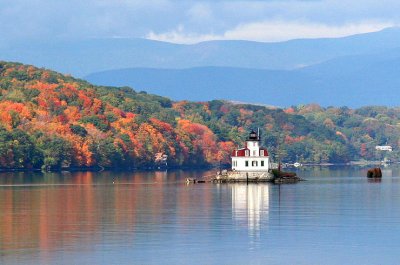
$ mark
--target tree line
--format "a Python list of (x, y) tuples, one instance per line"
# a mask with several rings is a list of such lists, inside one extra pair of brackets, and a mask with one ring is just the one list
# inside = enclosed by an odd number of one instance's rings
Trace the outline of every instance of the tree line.
[[(136, 91), (128, 87), (117, 88), (113, 87), (95, 86), (85, 81), (51, 71), (17, 63), (0, 62), (0, 168), (6, 169), (17, 168), (22, 169), (45, 168), (54, 170), (76, 167), (82, 168), (98, 166), (114, 168), (131, 168), (152, 167), (156, 154), (162, 153), (168, 156), (169, 165), (178, 167), (185, 166), (202, 166), (222, 163), (229, 164), (231, 151), (242, 144), (250, 129), (260, 128), (263, 133), (262, 137), (263, 145), (269, 149), (271, 155), (281, 154), (283, 161), (290, 162), (297, 161), (315, 163), (341, 163), (359, 159), (374, 160), (389, 155), (394, 159), (398, 156), (400, 113), (399, 108), (375, 107), (366, 107), (354, 110), (349, 108), (321, 107), (317, 105), (295, 106), (283, 109), (246, 104), (239, 104), (218, 100), (207, 102), (172, 101), (168, 98)], [(392, 145), (395, 151), (390, 154), (375, 151), (375, 145), (386, 144)]]

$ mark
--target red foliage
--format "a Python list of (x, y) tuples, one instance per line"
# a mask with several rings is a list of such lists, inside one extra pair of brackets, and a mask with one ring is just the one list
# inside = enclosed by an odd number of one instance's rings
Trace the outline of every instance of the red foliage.
[(173, 131), (173, 127), (169, 124), (161, 121), (155, 118), (150, 118), (150, 122), (159, 130), (164, 131), (169, 131), (169, 132)]
[(184, 133), (189, 134), (189, 136), (192, 140), (195, 152), (202, 152), (207, 162), (214, 163), (219, 161), (218, 156), (218, 146), (216, 142), (215, 136), (211, 130), (207, 126), (195, 123), (193, 123), (188, 120), (182, 120), (184, 119), (178, 121), (178, 126)]
[(366, 157), (367, 155), (367, 147), (365, 143), (364, 143), (362, 144), (361, 145), (360, 150), (360, 154), (362, 157)]
[(220, 108), (220, 111), (225, 114), (229, 112), (230, 110), (226, 105), (222, 105)]

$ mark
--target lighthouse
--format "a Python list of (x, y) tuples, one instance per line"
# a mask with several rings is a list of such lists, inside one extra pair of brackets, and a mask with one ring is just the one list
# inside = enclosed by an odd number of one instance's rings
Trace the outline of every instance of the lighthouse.
[(270, 162), (269, 155), (267, 149), (260, 146), (260, 132), (259, 130), (256, 132), (252, 130), (246, 140), (244, 148), (237, 149), (233, 150), (231, 158), (232, 160), (232, 170), (240, 172), (267, 172), (270, 168)]

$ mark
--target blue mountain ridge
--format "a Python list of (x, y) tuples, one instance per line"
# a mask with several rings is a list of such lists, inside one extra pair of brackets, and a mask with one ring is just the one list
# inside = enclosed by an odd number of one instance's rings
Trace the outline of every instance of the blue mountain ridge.
[(399, 73), (400, 65), (400, 49), (394, 49), (378, 54), (345, 56), (307, 67), (291, 70), (272, 70), (226, 67), (203, 67), (184, 69), (167, 69), (135, 68), (105, 71), (92, 74), (84, 77), (89, 81), (95, 84), (102, 85), (129, 86), (135, 89), (170, 97), (176, 100), (186, 100), (203, 101), (217, 99), (222, 99), (279, 106), (283, 107), (301, 104), (316, 103), (326, 106), (341, 106), (358, 107), (368, 105), (379, 105), (396, 106), (400, 105), (400, 77)]
[(248, 68), (275, 70), (291, 70), (306, 66), (314, 65), (325, 61), (345, 56), (377, 53), (400, 47), (400, 28), (389, 28), (382, 31), (339, 38), (311, 39), (304, 39), (281, 42), (269, 43), (246, 41), (211, 41), (190, 45), (182, 45), (143, 39), (107, 38), (100, 39), (96, 38), (88, 39), (41, 41), (22, 43), (17, 42), (0, 45), (1, 60), (14, 61), (36, 65), (56, 70), (63, 73), (81, 77), (85, 76), (91, 73), (107, 70), (127, 68), (149, 68), (180, 69), (212, 66), (225, 67)]

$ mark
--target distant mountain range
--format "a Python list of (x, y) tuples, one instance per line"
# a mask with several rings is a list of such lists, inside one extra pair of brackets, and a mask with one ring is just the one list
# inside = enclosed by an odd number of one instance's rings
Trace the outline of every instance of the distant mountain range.
[(214, 98), (227, 99), (282, 106), (315, 102), (325, 105), (346, 105), (355, 107), (369, 104), (398, 105), (396, 95), (399, 79), (396, 71), (400, 56), (400, 28), (390, 28), (377, 32), (341, 38), (313, 39), (294, 40), (276, 43), (265, 43), (245, 41), (213, 41), (190, 45), (181, 45), (142, 39), (97, 39), (26, 43), (16, 43), (0, 46), (1, 60), (16, 61), (53, 69), (63, 73), (86, 78), (95, 84), (130, 86), (138, 89), (160, 94), (176, 99), (205, 100)]
[(272, 70), (218, 67), (206, 67), (186, 69), (162, 69), (134, 68), (101, 72), (89, 75), (85, 78), (90, 82), (101, 85), (130, 86), (153, 93), (171, 97), (177, 100), (185, 99), (199, 101), (205, 101), (215, 99), (224, 99), (280, 106), (284, 107), (294, 105), (310, 103), (318, 103), (325, 106), (331, 105), (356, 107), (368, 105), (383, 105), (394, 106), (399, 105), (400, 99), (400, 76), (397, 71), (400, 67), (400, 49), (380, 54), (351, 56), (343, 57), (312, 66), (294, 70)]
[(245, 41), (212, 41), (189, 45), (181, 45), (143, 39), (125, 39), (121, 38), (76, 40), (45, 42), (16, 43), (0, 46), (1, 60), (16, 61), (37, 65), (81, 77), (98, 71), (128, 68), (168, 68), (177, 69), (210, 66), (248, 68), (276, 70), (289, 70), (318, 63), (343, 56), (375, 53), (395, 48), (400, 47), (400, 28), (389, 28), (382, 31), (339, 38), (293, 40), (284, 42), (268, 43)]

